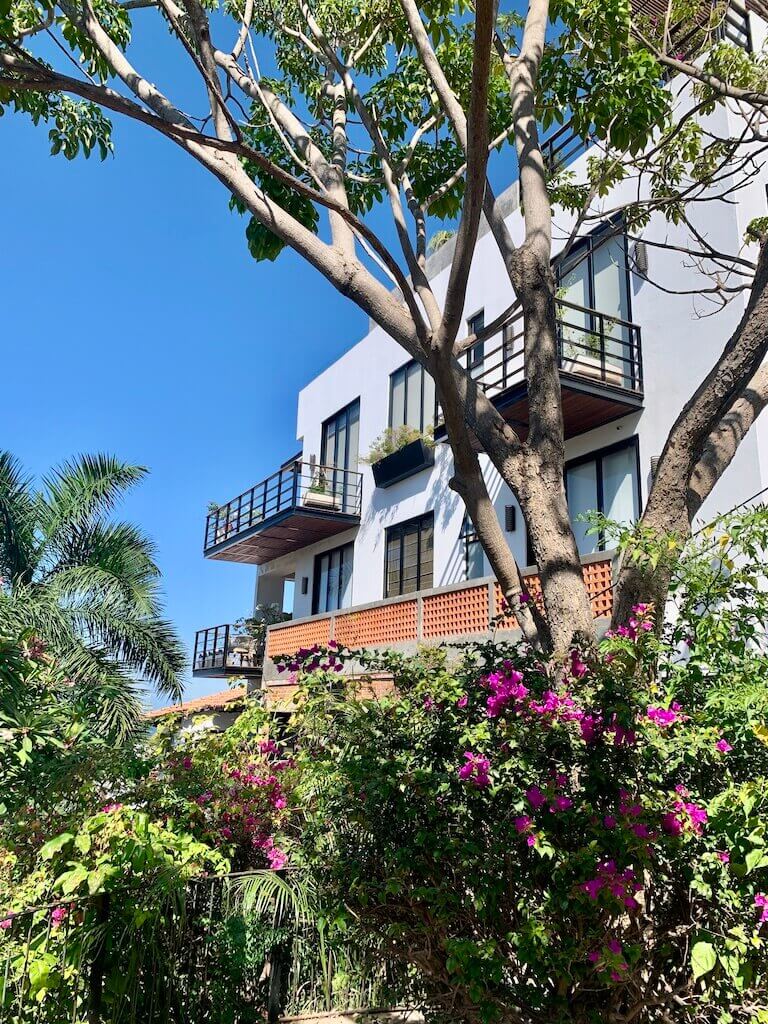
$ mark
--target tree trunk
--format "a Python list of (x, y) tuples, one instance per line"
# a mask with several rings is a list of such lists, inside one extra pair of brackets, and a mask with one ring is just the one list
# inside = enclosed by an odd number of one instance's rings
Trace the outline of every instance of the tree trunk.
[[(691, 485), (702, 484), (702, 457), (707, 457), (708, 472), (703, 488), (708, 494), (736, 451), (734, 433), (726, 427), (734, 409), (742, 414), (748, 411), (748, 406), (736, 404), (758, 372), (768, 349), (768, 245), (763, 243), (749, 301), (739, 324), (727, 343), (722, 354), (679, 415), (666, 441), (641, 521), (642, 527), (663, 542), (665, 536), (673, 535), (680, 544), (689, 538), (691, 518), (701, 503), (691, 493)], [(656, 569), (625, 561), (617, 581), (613, 618), (615, 623), (625, 622), (630, 616), (635, 603), (654, 603), (662, 616), (673, 568), (669, 562), (660, 562)]]
[(565, 446), (559, 369), (554, 277), (548, 259), (531, 248), (523, 247), (517, 251), (515, 287), (523, 308), (525, 369), (528, 392), (530, 430), (521, 461), (518, 497), (527, 524), (540, 577), (545, 608), (555, 656), (563, 656), (573, 644), (593, 646), (595, 638), (593, 616), (585, 586), (579, 553), (570, 523), (564, 480)]

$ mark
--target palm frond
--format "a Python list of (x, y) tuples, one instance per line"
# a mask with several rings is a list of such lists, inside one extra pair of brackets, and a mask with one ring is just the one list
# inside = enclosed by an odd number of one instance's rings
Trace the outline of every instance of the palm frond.
[(44, 477), (44, 490), (40, 496), (39, 519), (47, 547), (55, 549), (73, 533), (102, 520), (110, 513), (126, 491), (140, 481), (148, 473), (145, 468), (124, 463), (112, 456), (100, 453), (95, 455), (83, 455), (63, 464)]
[(19, 461), (6, 451), (1, 451), (0, 456), (0, 572), (8, 584), (17, 579), (27, 581), (31, 579), (37, 563), (36, 504), (30, 478), (25, 474)]
[(284, 925), (292, 921), (295, 928), (312, 920), (315, 893), (313, 881), (308, 874), (298, 871), (290, 871), (284, 877), (271, 870), (250, 872), (247, 876), (233, 879), (233, 898), (242, 905), (244, 912), (259, 917), (271, 918), (274, 925)]

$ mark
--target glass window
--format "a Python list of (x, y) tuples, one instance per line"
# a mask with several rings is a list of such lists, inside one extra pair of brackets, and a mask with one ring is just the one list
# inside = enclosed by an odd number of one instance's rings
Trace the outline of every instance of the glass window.
[(608, 518), (621, 523), (631, 523), (638, 518), (640, 500), (637, 461), (637, 438), (632, 438), (629, 442), (596, 453), (588, 458), (576, 460), (566, 466), (566, 491), (571, 522), (580, 554), (588, 554), (604, 548), (603, 539), (596, 533), (587, 534), (589, 523), (578, 521), (578, 516), (589, 511), (598, 511)]
[(360, 403), (358, 399), (323, 423), (321, 447), (321, 466), (317, 472), (318, 476), (335, 497), (338, 510), (344, 512), (356, 511), (357, 506), (359, 481), (355, 474), (358, 468)]
[(422, 365), (414, 360), (394, 372), (390, 377), (390, 427), (397, 428), (406, 425), (422, 432), (426, 431), (434, 425), (435, 405), (435, 388), (433, 379), (424, 369)]
[[(480, 342), (467, 351), (467, 366), (473, 379), (479, 377), (483, 372), (485, 353), (485, 342)], [(477, 334), (484, 329), (485, 324), (484, 319), (484, 309), (467, 319), (467, 334)]]
[(431, 588), (433, 584), (433, 535), (434, 531), (433, 512), (387, 529), (385, 549), (385, 597), (391, 597)]
[(481, 578), (484, 574), (484, 551), (469, 517), (465, 515), (461, 534), (464, 545), (465, 571), (467, 580)]
[(352, 576), (354, 547), (352, 543), (315, 556), (312, 610), (313, 614), (328, 612), (350, 607), (352, 598)]
[(630, 321), (630, 311), (627, 269), (626, 235), (613, 224), (586, 238), (557, 269), (560, 331), (564, 358), (574, 364), (564, 368), (587, 373), (593, 371), (598, 359), (608, 365), (611, 382), (631, 387), (630, 340), (628, 328), (615, 320)]

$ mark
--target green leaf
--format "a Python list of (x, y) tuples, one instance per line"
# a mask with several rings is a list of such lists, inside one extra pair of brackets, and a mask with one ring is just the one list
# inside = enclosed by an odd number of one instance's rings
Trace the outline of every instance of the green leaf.
[(53, 838), (44, 844), (40, 851), (40, 855), (43, 860), (50, 860), (58, 853), (62, 851), (74, 838), (73, 834), (66, 832)]
[(701, 978), (713, 970), (717, 962), (717, 956), (714, 948), (710, 942), (701, 941), (696, 943), (693, 947), (691, 955), (691, 963), (694, 980)]

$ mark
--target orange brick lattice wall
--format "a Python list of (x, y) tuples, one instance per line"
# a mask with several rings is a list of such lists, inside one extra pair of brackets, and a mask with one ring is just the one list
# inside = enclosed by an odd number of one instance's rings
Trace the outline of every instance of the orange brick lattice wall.
[[(393, 644), (417, 640), (418, 603), (415, 597), (380, 606), (336, 614), (333, 638), (341, 644), (353, 648)], [(491, 613), (488, 601), (489, 588), (485, 584), (425, 596), (422, 600), (422, 640), (459, 635), (487, 633)], [(300, 648), (327, 644), (331, 638), (331, 616), (307, 622), (290, 624), (268, 631), (267, 653), (269, 657), (294, 654)], [(589, 563), (583, 566), (584, 580), (590, 596), (593, 614), (597, 617), (609, 616), (612, 610), (612, 563), (607, 559)], [(533, 599), (541, 606), (541, 585), (537, 575), (525, 577), (526, 586)], [(495, 583), (495, 604), (497, 615), (502, 609), (502, 590)], [(500, 622), (498, 629), (516, 629), (516, 621), (511, 616)]]
[(484, 585), (425, 597), (423, 601), (423, 623), (422, 634), (424, 639), (464, 634), (486, 633), (489, 625), (488, 586)]
[(267, 656), (272, 657), (286, 654), (290, 655), (295, 653), (301, 648), (311, 647), (316, 644), (327, 645), (330, 639), (330, 631), (331, 619), (327, 618), (310, 622), (290, 624), (278, 630), (272, 630), (268, 631)]
[(353, 648), (402, 642), (415, 639), (417, 634), (417, 600), (409, 600), (336, 616), (335, 631), (335, 638), (339, 643)]
[[(583, 576), (591, 601), (592, 612), (595, 617), (610, 616), (613, 607), (612, 574), (612, 564), (610, 560), (587, 563), (583, 567)], [(528, 575), (524, 580), (527, 590), (535, 602), (542, 608), (543, 602), (540, 580), (537, 575)], [(511, 616), (500, 622), (498, 629), (517, 629), (516, 620)], [(496, 583), (495, 590), (496, 608), (501, 611), (503, 595), (500, 586)]]

